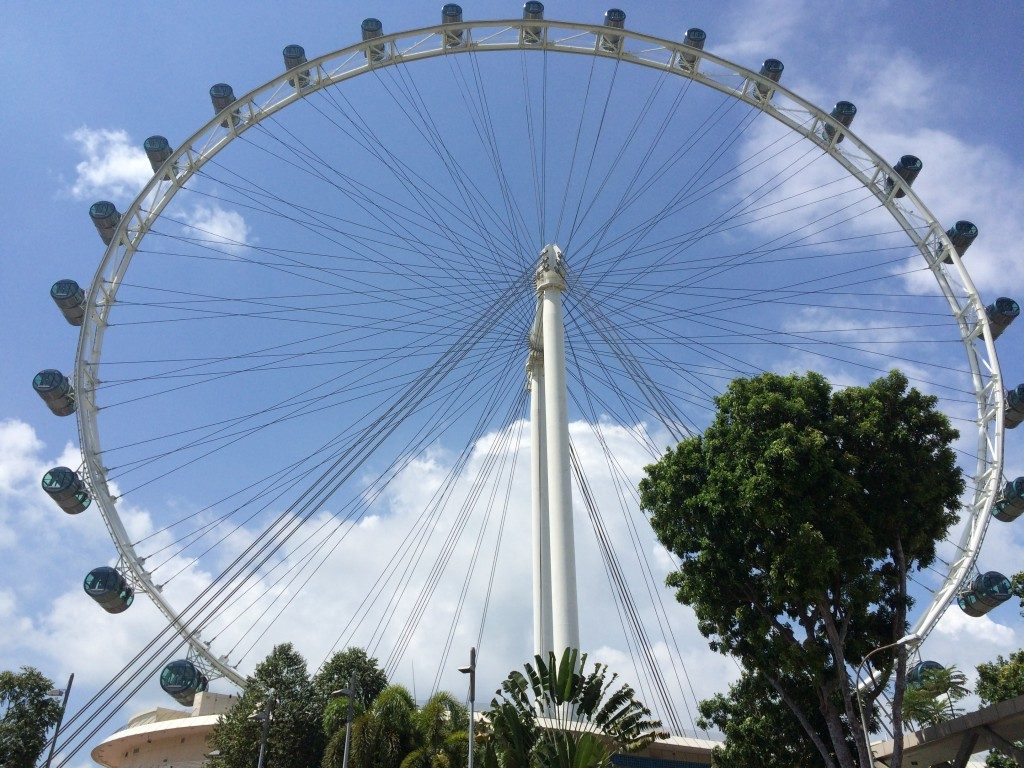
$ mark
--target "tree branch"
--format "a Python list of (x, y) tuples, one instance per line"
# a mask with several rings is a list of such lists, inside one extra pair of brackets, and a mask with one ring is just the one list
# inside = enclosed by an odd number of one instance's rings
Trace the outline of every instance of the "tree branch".
[(837, 765), (824, 742), (809, 721), (806, 715), (783, 688), (779, 680), (769, 673), (765, 672), (765, 678), (797, 719), (800, 724), (821, 755), (824, 761), (825, 768), (837, 768)]

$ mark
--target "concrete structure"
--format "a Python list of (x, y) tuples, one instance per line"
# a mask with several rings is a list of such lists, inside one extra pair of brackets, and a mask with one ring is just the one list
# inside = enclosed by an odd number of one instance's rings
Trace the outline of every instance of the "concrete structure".
[(551, 651), (558, 657), (565, 648), (580, 648), (571, 486), (564, 328), (562, 293), (566, 288), (566, 266), (561, 249), (555, 243), (543, 247), (535, 277), (537, 307), (529, 336), (528, 383), (531, 394), (531, 420), (535, 653), (545, 656)]
[[(1014, 757), (1018, 765), (1024, 767), (1024, 751), (1015, 747), (1013, 742), (1024, 740), (1024, 695), (965, 714), (936, 726), (904, 734), (904, 752), (903, 765), (909, 768), (929, 768), (933, 766), (949, 766), (953, 768), (964, 768), (973, 754), (996, 748)], [(874, 753), (879, 765), (887, 765), (892, 756), (893, 744), (891, 740), (874, 746)]]
[(205, 753), (209, 751), (207, 739), (213, 727), (222, 715), (236, 703), (237, 696), (201, 692), (196, 697), (191, 711), (158, 707), (140, 713), (131, 718), (127, 725), (107, 738), (92, 750), (91, 757), (97, 763), (108, 768), (199, 768), (205, 764)]

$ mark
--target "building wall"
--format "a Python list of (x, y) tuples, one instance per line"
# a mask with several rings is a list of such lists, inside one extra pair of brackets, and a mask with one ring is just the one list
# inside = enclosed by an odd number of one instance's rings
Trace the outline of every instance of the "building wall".
[(237, 700), (234, 696), (205, 693), (197, 695), (191, 711), (170, 709), (159, 707), (140, 713), (133, 717), (125, 727), (111, 735), (92, 751), (92, 760), (106, 768), (201, 768), (205, 762), (205, 755), (210, 749), (207, 740), (220, 715), (229, 710)]

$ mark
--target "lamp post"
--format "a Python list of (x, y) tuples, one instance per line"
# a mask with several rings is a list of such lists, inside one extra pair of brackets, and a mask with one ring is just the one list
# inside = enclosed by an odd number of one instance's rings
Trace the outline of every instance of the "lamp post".
[(47, 759), (45, 764), (46, 768), (50, 768), (54, 753), (56, 744), (72, 686), (74, 678), (74, 673), (70, 673), (66, 688), (62, 691), (55, 689), (48, 693), (49, 696), (63, 696), (62, 702), (58, 718), (50, 745)]
[(351, 730), (353, 715), (353, 706), (356, 693), (356, 678), (354, 670), (350, 675), (348, 687), (332, 692), (330, 697), (333, 699), (345, 696), (348, 701), (347, 706), (346, 729), (344, 745), (342, 768), (348, 768), (349, 755), (350, 751)]
[(861, 672), (865, 667), (870, 658), (877, 652), (920, 642), (921, 638), (915, 633), (911, 633), (894, 642), (871, 650), (861, 661), (857, 668), (855, 689), (862, 728), (862, 732), (868, 752), (870, 763), (869, 768), (874, 768), (874, 760), (873, 749), (870, 741), (861, 693)]
[(475, 744), (474, 733), (474, 725), (475, 681), (476, 659), (476, 648), (471, 646), (470, 653), (470, 662), (468, 666), (459, 668), (460, 673), (469, 674), (469, 724), (468, 728), (469, 732), (468, 768), (473, 768), (474, 760), (474, 748)]
[(272, 718), (272, 713), (276, 700), (275, 692), (270, 690), (260, 712), (254, 713), (250, 717), (253, 719), (261, 721), (261, 729), (260, 746), (258, 758), (257, 768), (264, 768), (269, 729), (270, 722)]

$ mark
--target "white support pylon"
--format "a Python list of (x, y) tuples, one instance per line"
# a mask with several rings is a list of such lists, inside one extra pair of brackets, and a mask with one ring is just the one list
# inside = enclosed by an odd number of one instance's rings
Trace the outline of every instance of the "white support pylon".
[(547, 482), (546, 435), (544, 412), (544, 400), (545, 390), (543, 352), (531, 345), (527, 366), (527, 370), (531, 400), (531, 459), (533, 583), (534, 653), (545, 658), (553, 650), (551, 592), (551, 568)]
[(546, 473), (546, 491), (550, 563), (551, 648), (557, 656), (566, 648), (579, 648), (579, 633), (570, 470), (567, 394), (562, 293), (566, 289), (564, 257), (557, 245), (549, 244), (541, 252), (535, 282), (538, 298), (538, 309), (531, 335), (531, 346), (542, 349), (544, 446)]

